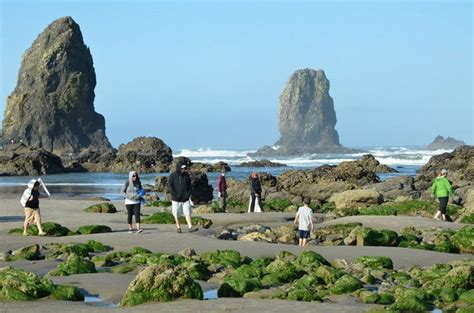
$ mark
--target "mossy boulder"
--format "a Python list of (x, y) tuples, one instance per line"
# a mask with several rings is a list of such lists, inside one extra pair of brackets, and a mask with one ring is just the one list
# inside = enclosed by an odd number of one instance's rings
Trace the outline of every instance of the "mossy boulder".
[(363, 287), (363, 283), (352, 275), (346, 274), (338, 279), (329, 289), (332, 294), (342, 294), (352, 292), (357, 290)]
[(32, 300), (45, 297), (50, 296), (58, 300), (73, 301), (82, 301), (84, 298), (77, 287), (55, 285), (48, 279), (40, 277), (35, 274), (18, 269), (7, 267), (0, 268), (0, 301), (19, 301)]
[[(297, 270), (296, 266), (292, 263), (278, 259), (276, 259), (265, 268), (265, 271), (270, 274), (275, 278), (278, 278), (275, 280), (281, 283), (284, 282), (290, 282), (302, 276), (301, 272)], [(268, 283), (270, 278), (264, 277), (266, 283)]]
[(423, 285), (424, 290), (440, 290), (446, 288), (465, 289), (469, 289), (474, 288), (474, 266), (468, 265), (461, 266), (455, 267), (448, 272), (444, 275), (436, 279), (432, 280), (427, 280)]
[(122, 306), (133, 306), (148, 302), (157, 302), (172, 301), (178, 299), (203, 299), (203, 292), (201, 286), (193, 280), (185, 269), (168, 265), (158, 264), (149, 266), (142, 270), (129, 285), (127, 290), (119, 305)]
[(243, 265), (237, 269), (236, 270), (233, 275), (233, 277), (248, 278), (256, 278), (260, 279), (264, 276), (265, 272), (264, 273), (264, 268), (250, 264), (251, 265)]
[(49, 280), (36, 275), (32, 273), (21, 270), (8, 267), (0, 268), (0, 301), (25, 300), (31, 300), (44, 297), (49, 296), (54, 288), (53, 283)]
[(284, 211), (293, 204), (292, 203), (289, 199), (283, 198), (274, 198), (272, 199), (267, 199), (264, 203), (263, 207), (265, 212), (266, 211), (276, 211), (280, 212)]
[(322, 297), (315, 292), (306, 289), (302, 289), (297, 288), (289, 290), (285, 298), (286, 300), (301, 301), (308, 301), (306, 302), (315, 301), (322, 301)]
[(430, 304), (425, 301), (415, 296), (411, 295), (412, 296), (406, 296), (398, 299), (390, 306), (390, 310), (396, 311), (399, 312), (399, 311), (404, 312), (425, 312), (430, 310)]
[(84, 296), (77, 287), (73, 286), (65, 286), (59, 285), (54, 288), (52, 293), (52, 297), (57, 300), (68, 301), (84, 301)]
[(145, 205), (145, 206), (150, 207), (170, 207), (172, 204), (172, 202), (168, 200), (158, 200), (156, 201), (148, 201)]
[(299, 255), (294, 263), (295, 264), (297, 269), (300, 270), (308, 272), (308, 273), (313, 271), (321, 265), (330, 265), (330, 264), (324, 257), (317, 253), (312, 251), (304, 251)]
[(236, 268), (241, 265), (241, 256), (239, 252), (234, 250), (215, 250), (213, 251), (209, 251), (202, 254), (201, 255), (202, 260), (209, 264), (218, 264), (222, 265), (226, 267), (231, 267)]
[(110, 269), (112, 273), (123, 274), (125, 274), (133, 271), (136, 269), (136, 265), (130, 264), (121, 264), (123, 265), (119, 265), (111, 267), (111, 269)]
[(329, 266), (323, 265), (321, 265), (316, 269), (315, 274), (318, 278), (322, 279), (326, 285), (334, 283), (342, 276), (344, 275), (344, 271), (343, 273), (342, 271)]
[(355, 237), (357, 246), (396, 246), (398, 242), (398, 234), (393, 231), (384, 229), (380, 231), (365, 227), (357, 227), (353, 229), (349, 235), (349, 237), (353, 236)]
[[(159, 212), (147, 217), (142, 220), (142, 223), (147, 224), (175, 224), (174, 216), (168, 212)], [(212, 220), (204, 218), (195, 216), (196, 217), (192, 217), (192, 221), (193, 225), (204, 228), (209, 228), (212, 224)], [(179, 219), (180, 223), (185, 224), (186, 222), (185, 217), (181, 216)]]
[(366, 266), (373, 269), (379, 269), (384, 268), (389, 269), (393, 269), (393, 264), (392, 260), (388, 257), (380, 256), (362, 256), (357, 258), (355, 262), (364, 264)]
[(48, 275), (53, 276), (67, 276), (76, 274), (93, 273), (97, 273), (94, 263), (91, 262), (76, 254), (70, 254), (64, 262), (58, 265), (57, 269), (49, 272)]
[(180, 265), (180, 266), (187, 270), (191, 278), (198, 280), (202, 280), (207, 281), (212, 275), (212, 274), (205, 264), (201, 262), (193, 260), (188, 260), (184, 262)]
[(473, 289), (466, 291), (462, 293), (461, 294), (459, 297), (459, 301), (465, 302), (470, 304), (474, 304), (474, 289)]
[(448, 303), (456, 301), (458, 297), (456, 289), (452, 288), (444, 288), (442, 289), (441, 289), (438, 296), (443, 302)]
[(460, 253), (469, 253), (474, 254), (474, 226), (465, 226), (459, 230), (458, 230), (454, 236), (452, 236), (452, 241), (455, 246), (462, 252)]
[(103, 203), (102, 203), (90, 206), (83, 210), (86, 212), (91, 213), (116, 213), (117, 211), (116, 207), (111, 203), (105, 202)]
[(45, 258), (41, 255), (40, 250), (40, 246), (37, 244), (36, 244), (29, 246), (20, 248), (20, 249), (13, 251), (12, 254), (7, 257), (7, 261), (11, 261), (23, 259), (28, 260), (39, 260), (43, 258)]
[(107, 267), (114, 266), (115, 264), (115, 262), (107, 255), (101, 255), (97, 256), (94, 256), (91, 260), (97, 268), (98, 267)]
[(78, 228), (77, 233), (83, 235), (89, 234), (104, 233), (108, 233), (112, 232), (112, 229), (110, 227), (103, 225), (83, 225)]
[[(73, 235), (76, 234), (69, 229), (68, 228), (56, 223), (48, 222), (44, 222), (46, 223), (42, 223), (42, 227), (47, 236), (54, 236), (52, 237), (63, 236)], [(39, 232), (37, 226), (35, 225), (30, 225), (27, 229), (27, 231), (28, 235), (33, 236), (37, 236)], [(23, 233), (23, 228), (10, 229), (9, 234), (13, 234), (22, 235)]]
[(361, 291), (358, 296), (364, 303), (369, 304), (374, 304), (378, 302), (380, 298), (379, 294), (369, 291)]
[(379, 299), (377, 300), (377, 304), (388, 305), (394, 303), (395, 299), (393, 295), (389, 293), (383, 292), (379, 294)]
[(128, 253), (131, 255), (140, 254), (152, 254), (152, 251), (149, 250), (142, 247), (136, 246), (131, 248)]
[(462, 223), (470, 224), (474, 224), (474, 213), (470, 213), (470, 214), (463, 216), (460, 221)]
[(262, 284), (259, 279), (255, 278), (232, 277), (224, 280), (224, 283), (220, 285), (217, 291), (219, 297), (240, 297), (244, 294), (248, 292), (257, 291), (262, 288)]
[(275, 255), (276, 260), (277, 259), (279, 259), (285, 261), (289, 261), (291, 262), (296, 260), (297, 258), (298, 257), (290, 252), (284, 250), (279, 252)]
[(49, 250), (46, 252), (47, 258), (65, 258), (71, 254), (75, 254), (84, 257), (89, 257), (89, 253), (99, 253), (107, 251), (111, 249), (110, 247), (106, 246), (101, 243), (94, 240), (90, 240), (85, 243), (56, 244), (51, 244)]

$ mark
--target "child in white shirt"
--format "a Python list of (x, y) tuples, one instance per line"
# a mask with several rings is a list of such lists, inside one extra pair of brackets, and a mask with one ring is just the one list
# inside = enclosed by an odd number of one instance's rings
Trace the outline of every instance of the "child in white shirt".
[(310, 236), (310, 231), (312, 231), (314, 227), (312, 220), (312, 210), (309, 206), (311, 199), (306, 196), (303, 201), (304, 206), (300, 207), (295, 217), (294, 224), (299, 224), (298, 228), (299, 242), (299, 246), (305, 246), (307, 240)]

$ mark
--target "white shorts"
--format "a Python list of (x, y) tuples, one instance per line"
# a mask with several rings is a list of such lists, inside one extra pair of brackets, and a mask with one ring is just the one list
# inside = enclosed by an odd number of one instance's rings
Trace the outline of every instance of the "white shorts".
[(174, 217), (179, 217), (183, 215), (186, 216), (191, 216), (192, 210), (192, 208), (189, 200), (185, 202), (182, 202), (172, 201), (172, 213)]

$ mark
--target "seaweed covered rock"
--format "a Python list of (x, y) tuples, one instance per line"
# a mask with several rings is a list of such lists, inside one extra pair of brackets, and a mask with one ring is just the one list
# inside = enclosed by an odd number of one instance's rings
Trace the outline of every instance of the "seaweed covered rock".
[(346, 274), (337, 280), (329, 289), (331, 293), (336, 294), (342, 294), (355, 291), (363, 287), (363, 283), (359, 280), (353, 276), (349, 274)]
[(78, 228), (77, 233), (83, 235), (90, 234), (103, 233), (107, 233), (112, 232), (112, 229), (110, 227), (103, 225), (83, 225)]
[(96, 273), (95, 264), (87, 260), (80, 256), (75, 254), (70, 254), (64, 262), (58, 265), (57, 269), (49, 272), (48, 275), (53, 276), (67, 276), (77, 274), (92, 273)]
[(209, 264), (218, 264), (223, 266), (228, 267), (238, 268), (241, 264), (241, 256), (239, 252), (234, 250), (216, 250), (212, 251), (209, 251), (201, 254), (201, 259), (205, 262)]
[(85, 212), (92, 213), (116, 213), (117, 211), (116, 207), (111, 203), (105, 202), (103, 203), (102, 203), (90, 206), (88, 208), (84, 209)]
[[(44, 222), (46, 223), (42, 223), (43, 230), (46, 234), (48, 236), (52, 236), (54, 237), (59, 236), (63, 236), (74, 235), (74, 233), (69, 229), (68, 228), (56, 223), (48, 222)], [(36, 225), (30, 225), (27, 229), (27, 234), (33, 236), (37, 236), (39, 232), (38, 229)], [(17, 234), (19, 235), (23, 233), (23, 228), (10, 229), (9, 234)]]
[(463, 253), (470, 253), (474, 254), (474, 226), (464, 226), (464, 227), (457, 231), (455, 235), (451, 238), (455, 246), (459, 248), (459, 250)]
[(43, 258), (40, 252), (40, 247), (37, 243), (33, 245), (29, 246), (18, 249), (14, 251), (9, 255), (6, 257), (6, 261), (12, 261), (21, 259), (30, 260), (38, 260)]
[(46, 258), (66, 258), (71, 254), (75, 254), (84, 257), (89, 257), (89, 253), (98, 253), (107, 251), (111, 249), (110, 247), (106, 246), (101, 243), (94, 240), (89, 240), (88, 242), (84, 243), (55, 244), (50, 244), (49, 248), (46, 252)]
[[(142, 221), (142, 223), (147, 224), (175, 224), (175, 222), (174, 218), (172, 214), (168, 212), (157, 212), (159, 213), (154, 213), (153, 215), (145, 217)], [(212, 225), (212, 221), (209, 219), (204, 218), (196, 216), (195, 215), (192, 219), (193, 225), (204, 228), (208, 228)], [(181, 216), (179, 219), (180, 223), (186, 223), (184, 216)]]
[(218, 297), (239, 297), (243, 296), (247, 292), (257, 291), (261, 289), (262, 285), (259, 279), (255, 278), (231, 277), (232, 278), (225, 279), (224, 283), (220, 285), (217, 291)]
[(344, 240), (346, 245), (351, 245), (355, 244), (358, 246), (396, 246), (398, 242), (398, 234), (393, 231), (384, 229), (380, 231), (365, 227), (355, 227), (351, 232)]
[(361, 263), (370, 268), (375, 269), (379, 269), (384, 268), (389, 269), (393, 269), (393, 264), (392, 260), (388, 257), (380, 256), (362, 256), (357, 258), (355, 262), (357, 263)]
[(32, 300), (45, 297), (52, 295), (56, 300), (75, 301), (82, 301), (84, 298), (77, 287), (55, 285), (48, 279), (40, 277), (33, 273), (27, 272), (20, 269), (16, 269), (9, 267), (0, 268), (0, 301), (19, 301)]
[(304, 251), (299, 255), (294, 263), (297, 269), (308, 272), (313, 270), (322, 265), (330, 265), (330, 264), (324, 257), (317, 253), (313, 251)]
[(122, 306), (133, 306), (148, 302), (157, 302), (170, 301), (178, 299), (203, 299), (203, 292), (201, 286), (193, 280), (185, 269), (168, 265), (151, 265), (142, 270), (129, 285), (127, 290), (119, 305)]

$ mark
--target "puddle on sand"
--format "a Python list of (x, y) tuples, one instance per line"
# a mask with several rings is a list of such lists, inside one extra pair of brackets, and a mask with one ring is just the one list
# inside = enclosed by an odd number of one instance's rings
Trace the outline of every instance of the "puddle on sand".
[(85, 294), (84, 299), (84, 303), (86, 303), (93, 306), (100, 307), (118, 307), (118, 305), (113, 303), (107, 303), (102, 299), (97, 296), (88, 295), (86, 296)]
[(209, 290), (205, 292), (204, 293), (203, 299), (206, 300), (214, 300), (218, 298), (217, 291), (217, 289), (211, 289), (213, 290)]

